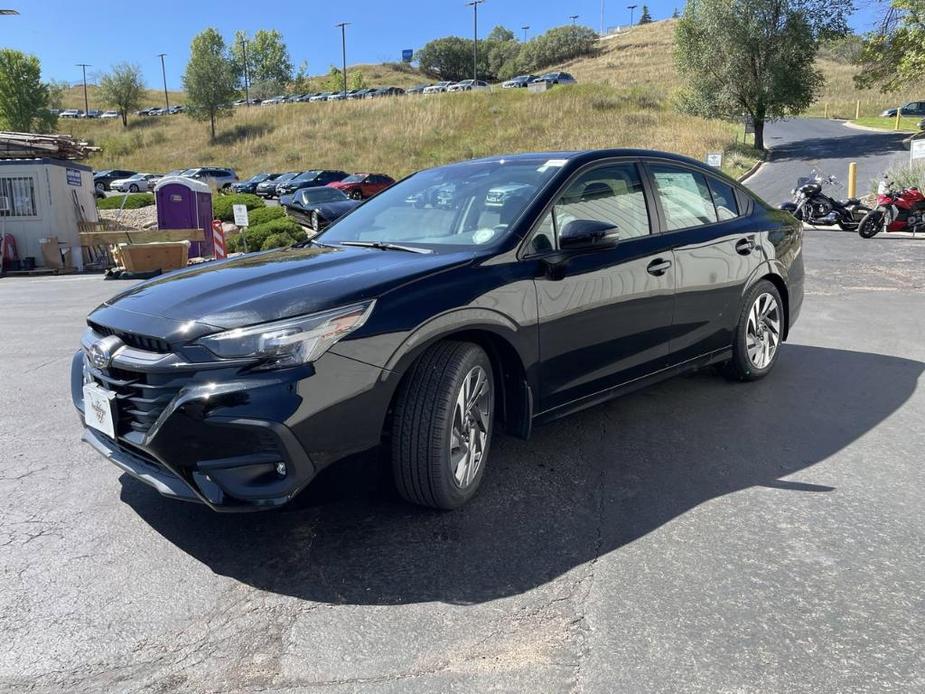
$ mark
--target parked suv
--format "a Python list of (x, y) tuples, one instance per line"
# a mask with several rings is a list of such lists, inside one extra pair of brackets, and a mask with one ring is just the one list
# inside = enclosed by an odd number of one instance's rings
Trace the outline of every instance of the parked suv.
[(279, 183), (276, 188), (276, 193), (277, 197), (290, 194), (303, 188), (318, 186), (325, 186), (333, 182), (342, 180), (348, 176), (347, 172), (336, 170), (308, 170), (284, 182)]
[(185, 170), (181, 175), (185, 177), (201, 181), (206, 183), (216, 190), (221, 190), (229, 188), (232, 184), (238, 181), (238, 177), (232, 169), (224, 168), (202, 167)]
[[(416, 173), (353, 209), (313, 239), (294, 246), (189, 268), (132, 286), (93, 311), (72, 363), (71, 394), (85, 424), (84, 440), (119, 467), (169, 497), (198, 501), (220, 510), (266, 509), (287, 503), (327, 465), (368, 448), (388, 451), (398, 491), (411, 502), (443, 509), (456, 508), (474, 496), (492, 459), (492, 440), (498, 431), (527, 438), (534, 426), (691, 369), (716, 365), (731, 379), (751, 382), (770, 374), (801, 309), (804, 278), (801, 222), (770, 206), (717, 170), (686, 157), (640, 150), (521, 154), (470, 161)], [(456, 198), (449, 209), (433, 208), (428, 191), (439, 188)]]
[(394, 183), (394, 179), (384, 174), (355, 173), (341, 180), (332, 182), (326, 185), (340, 190), (354, 200), (362, 200), (380, 192)]
[[(915, 102), (910, 102), (900, 107), (900, 115), (904, 117), (908, 117), (925, 116), (925, 101), (913, 101)], [(883, 111), (880, 115), (882, 117), (896, 117), (897, 108), (890, 108)]]
[(564, 85), (571, 84), (576, 84), (577, 80), (567, 72), (549, 72), (533, 80), (533, 83), (537, 83), (546, 82), (549, 86), (560, 84)]

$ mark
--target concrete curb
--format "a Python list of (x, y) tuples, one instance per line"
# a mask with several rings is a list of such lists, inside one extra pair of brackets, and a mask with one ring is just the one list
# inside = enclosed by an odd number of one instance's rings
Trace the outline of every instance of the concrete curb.
[(758, 160), (750, 169), (739, 176), (736, 180), (741, 183), (745, 183), (750, 178), (759, 172), (759, 171), (764, 165), (770, 161), (771, 157), (771, 151), (769, 148), (764, 158)]
[(885, 133), (910, 134), (915, 134), (916, 131), (903, 130), (895, 131), (897, 130), (886, 129), (860, 125), (849, 121), (842, 122), (844, 127), (856, 130), (879, 133)]

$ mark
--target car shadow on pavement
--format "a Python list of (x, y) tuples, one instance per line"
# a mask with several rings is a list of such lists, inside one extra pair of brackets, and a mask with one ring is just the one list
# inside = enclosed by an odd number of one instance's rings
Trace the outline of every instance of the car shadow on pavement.
[(755, 486), (774, 487), (784, 493), (827, 493), (834, 486), (788, 478), (831, 456), (870, 431), (902, 406), (914, 391), (925, 364), (893, 356), (787, 344), (772, 376), (753, 384), (730, 384), (709, 370), (676, 379), (537, 429), (529, 443), (499, 436), (478, 497), (461, 510), (444, 514), (414, 507), (398, 499), (375, 455), (359, 456), (336, 465), (319, 477), (293, 506), (274, 513), (237, 515), (219, 514), (200, 506), (168, 500), (126, 475), (121, 498), (163, 537), (216, 572), (260, 589), (318, 602), (356, 604), (397, 604), (430, 601), (464, 604), (477, 603), (525, 592), (605, 554), (615, 551), (707, 501)]

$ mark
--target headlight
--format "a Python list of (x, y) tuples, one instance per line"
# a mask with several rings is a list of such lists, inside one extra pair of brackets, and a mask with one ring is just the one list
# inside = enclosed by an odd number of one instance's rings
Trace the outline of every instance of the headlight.
[(375, 300), (310, 315), (235, 329), (201, 338), (198, 343), (217, 356), (223, 358), (259, 358), (265, 361), (259, 368), (280, 368), (310, 363), (316, 360), (338, 341), (364, 324), (374, 308)]

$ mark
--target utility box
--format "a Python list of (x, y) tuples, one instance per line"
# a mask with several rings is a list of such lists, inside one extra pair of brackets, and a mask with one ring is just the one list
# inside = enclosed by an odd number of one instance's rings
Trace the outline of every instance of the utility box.
[(82, 222), (98, 222), (91, 168), (73, 161), (45, 158), (30, 159), (0, 159), (0, 233), (10, 233), (15, 240), (19, 258), (35, 258), (37, 263), (42, 266), (45, 248), (53, 237), (57, 239), (63, 260), (69, 266), (82, 269), (83, 263), (78, 224)]
[(157, 212), (158, 230), (198, 230), (202, 232), (199, 240), (192, 242), (189, 255), (193, 257), (212, 255), (211, 233), (212, 211), (212, 191), (208, 185), (200, 181), (184, 177), (174, 176), (160, 179), (154, 189)]

